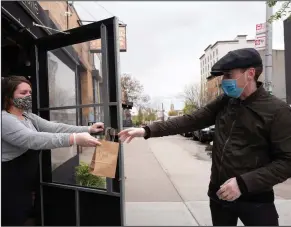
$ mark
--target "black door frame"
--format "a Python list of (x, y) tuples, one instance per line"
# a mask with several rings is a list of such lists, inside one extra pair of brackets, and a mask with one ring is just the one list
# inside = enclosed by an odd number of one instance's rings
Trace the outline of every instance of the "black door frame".
[[(119, 64), (119, 53), (118, 20), (115, 16), (108, 19), (65, 31), (69, 34), (58, 33), (35, 40), (36, 66), (37, 102), (37, 111), (38, 115), (45, 119), (50, 120), (50, 110), (74, 109), (79, 110), (85, 107), (90, 107), (103, 106), (104, 110), (104, 120), (105, 126), (115, 128), (118, 130), (122, 130), (122, 117)], [(123, 148), (121, 143), (118, 161), (118, 165), (115, 179), (106, 179), (107, 186), (106, 190), (87, 188), (81, 186), (53, 183), (51, 177), (51, 169), (47, 168), (51, 165), (51, 150), (41, 151), (40, 160), (40, 184), (42, 225), (124, 225), (124, 195), (123, 152)], [(76, 106), (49, 107), (47, 51), (52, 50), (100, 38), (102, 41), (102, 51), (103, 103), (97, 104), (96, 103), (81, 105), (77, 102)], [(69, 220), (63, 220), (71, 217), (72, 213), (60, 216), (56, 206), (51, 200), (55, 197), (58, 198), (58, 193), (64, 195), (64, 190), (69, 190), (66, 195), (70, 195), (69, 191), (74, 192), (75, 208), (75, 221)], [(89, 193), (92, 201), (92, 195), (104, 202), (109, 201), (110, 206), (106, 208), (102, 207), (97, 207), (94, 201), (90, 204), (81, 201), (83, 196), (85, 202), (85, 197), (84, 193)], [(88, 206), (92, 206), (90, 209), (95, 206), (95, 212), (101, 216), (94, 223), (95, 216), (89, 217), (84, 210)], [(106, 212), (112, 215), (110, 219), (105, 220)], [(60, 206), (62, 210), (66, 206)], [(115, 209), (115, 213), (109, 211)], [(81, 93), (77, 90), (77, 95)], [(72, 206), (71, 202), (68, 206)]]
[(290, 106), (291, 104), (291, 65), (286, 62), (290, 62), (291, 52), (291, 39), (290, 41), (291, 35), (291, 19), (287, 18), (283, 23), (284, 27), (284, 34), (285, 52), (285, 70), (286, 88), (286, 101)]

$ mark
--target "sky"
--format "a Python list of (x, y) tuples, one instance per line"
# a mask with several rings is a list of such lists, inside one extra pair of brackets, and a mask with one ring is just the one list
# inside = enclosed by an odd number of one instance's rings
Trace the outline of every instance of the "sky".
[[(102, 20), (116, 15), (123, 23), (127, 24), (127, 52), (120, 53), (120, 67), (121, 73), (127, 73), (139, 80), (144, 87), (144, 92), (151, 97), (151, 102), (153, 107), (160, 107), (163, 102), (165, 110), (169, 110), (171, 102), (175, 105), (175, 109), (183, 109), (183, 101), (179, 96), (183, 91), (186, 85), (200, 82), (200, 64), (199, 57), (204, 53), (204, 49), (210, 44), (214, 44), (217, 40), (229, 40), (233, 39), (238, 35), (248, 35), (247, 39), (255, 39), (255, 24), (262, 23), (266, 20), (265, 15), (266, 9), (265, 2), (239, 1), (235, 2), (207, 1), (202, 2), (196, 1), (168, 1), (130, 1), (126, 2), (120, 1), (96, 1), (84, 2), (74, 1), (74, 5), (79, 15), (82, 20)], [(284, 49), (283, 24), (283, 20), (273, 23), (273, 49)], [(280, 8), (280, 5), (275, 7), (274, 11)]]

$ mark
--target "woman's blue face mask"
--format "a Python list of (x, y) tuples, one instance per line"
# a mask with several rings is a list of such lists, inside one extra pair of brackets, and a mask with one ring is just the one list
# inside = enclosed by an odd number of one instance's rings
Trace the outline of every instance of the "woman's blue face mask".
[(225, 94), (230, 97), (235, 98), (239, 98), (247, 85), (247, 82), (246, 85), (242, 88), (240, 88), (237, 83), (238, 79), (242, 78), (240, 77), (246, 74), (244, 73), (237, 79), (223, 79), (222, 82), (222, 88)]

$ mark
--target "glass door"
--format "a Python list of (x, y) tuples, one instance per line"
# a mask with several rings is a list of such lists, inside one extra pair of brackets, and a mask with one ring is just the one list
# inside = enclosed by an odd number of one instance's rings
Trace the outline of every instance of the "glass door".
[[(120, 131), (122, 126), (122, 117), (119, 64), (119, 27), (117, 17), (107, 19), (93, 23), (38, 39), (35, 43), (37, 72), (36, 80), (37, 88), (37, 114), (43, 118), (52, 121), (66, 124), (87, 126), (93, 119), (98, 119), (104, 122), (105, 127), (111, 127)], [(123, 152), (121, 143), (115, 179), (105, 178), (91, 179), (86, 179), (86, 184), (82, 174), (90, 164), (94, 148), (64, 148), (49, 150), (42, 150), (40, 157), (40, 205), (42, 225), (49, 226), (61, 225), (90, 226), (119, 226), (124, 225), (124, 201)], [(100, 39), (102, 46), (101, 55), (102, 59), (100, 69), (102, 76), (102, 98), (97, 102), (94, 98), (93, 89), (95, 81), (91, 78), (95, 68), (90, 65), (90, 48), (89, 41)]]

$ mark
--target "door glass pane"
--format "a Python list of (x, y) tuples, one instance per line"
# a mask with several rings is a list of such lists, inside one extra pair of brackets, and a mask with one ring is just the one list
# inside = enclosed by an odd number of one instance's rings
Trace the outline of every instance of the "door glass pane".
[[(90, 172), (89, 167), (92, 160), (95, 148), (87, 147), (81, 147), (73, 146), (71, 147), (59, 148), (51, 150), (52, 174), (52, 181), (56, 183), (60, 183), (72, 185), (77, 185), (87, 187), (93, 187), (102, 189), (106, 189), (106, 178), (93, 176)], [(50, 118), (52, 122), (61, 123), (72, 125), (76, 125), (76, 109), (68, 109), (64, 110), (50, 110)], [(93, 122), (103, 122), (102, 117), (99, 113), (104, 111), (102, 107), (97, 107), (95, 108), (86, 108), (80, 109), (81, 114), (80, 116), (79, 125), (86, 126)], [(85, 122), (82, 118), (87, 120)], [(91, 112), (88, 110), (92, 110)]]
[[(70, 62), (68, 59), (60, 49), (59, 49), (48, 52), (48, 69), (49, 91), (49, 107), (71, 106), (76, 104), (76, 99), (75, 76), (75, 67), (74, 63)], [(70, 67), (68, 66), (70, 63)]]
[(94, 106), (96, 107), (92, 107), (80, 108), (79, 111), (79, 125), (87, 125), (91, 122), (104, 122), (104, 113), (103, 109), (105, 109), (101, 106)]
[[(102, 81), (101, 70), (101, 56), (91, 52), (90, 47), (90, 42), (85, 42), (62, 48), (53, 50), (48, 52), (49, 99), (50, 98), (49, 107), (56, 107), (73, 106), (81, 104), (96, 104), (101, 102)], [(62, 183), (72, 185), (78, 185), (86, 187), (106, 188), (106, 179), (103, 177), (97, 177), (92, 175), (88, 172), (95, 148), (76, 147), (71, 147), (67, 148), (60, 148), (51, 150), (52, 174), (52, 180), (56, 183)], [(73, 125), (87, 126), (94, 122), (104, 122), (104, 110), (100, 105), (95, 107), (90, 107), (74, 109), (50, 110), (50, 117), (51, 121)]]
[[(76, 99), (77, 89), (79, 89), (78, 102), (81, 104), (101, 103), (101, 87), (102, 78), (101, 65), (102, 55), (95, 53), (97, 49), (91, 49), (94, 47), (90, 47), (90, 41), (76, 44), (57, 49), (47, 52), (48, 60), (49, 93), (50, 99), (49, 107), (56, 107), (76, 105)], [(77, 76), (77, 87), (76, 84), (76, 80), (75, 76)]]
[[(78, 163), (77, 146), (71, 146), (73, 147), (68, 147), (53, 149), (51, 151), (52, 173), (52, 178), (53, 182), (69, 184), (75, 184), (74, 173), (74, 167), (75, 163)], [(50, 110), (50, 122), (62, 123), (72, 125), (76, 125), (76, 109), (68, 109), (64, 110)]]
[[(77, 181), (76, 183), (81, 186), (84, 186), (100, 188), (106, 188), (106, 178), (104, 177), (95, 176), (91, 174), (90, 174), (86, 176), (83, 172), (88, 173), (88, 170), (92, 160), (95, 150), (95, 148), (89, 147), (79, 147), (79, 154), (78, 152), (79, 158), (79, 171), (77, 171)], [(103, 112), (103, 107), (98, 107), (94, 108), (85, 108), (81, 109), (82, 115), (82, 119), (87, 119), (84, 121), (88, 124), (96, 122), (103, 122), (103, 116), (99, 116), (101, 115), (99, 114)], [(97, 135), (93, 135), (94, 137), (99, 138), (101, 138)], [(83, 125), (85, 125), (83, 120), (82, 126)], [(88, 119), (90, 119), (89, 123), (87, 120)], [(95, 113), (94, 111), (95, 108)]]

